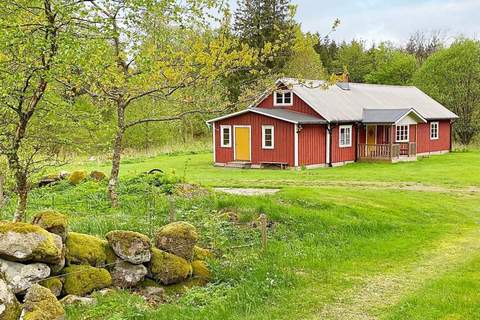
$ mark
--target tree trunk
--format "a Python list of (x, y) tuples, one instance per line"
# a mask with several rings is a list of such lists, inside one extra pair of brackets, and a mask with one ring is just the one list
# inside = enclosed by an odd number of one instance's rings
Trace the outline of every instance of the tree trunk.
[(27, 176), (21, 172), (16, 172), (15, 175), (16, 179), (17, 191), (17, 196), (18, 196), (16, 212), (15, 212), (13, 220), (15, 222), (20, 222), (25, 221), (28, 195), (28, 185)]
[(2, 172), (0, 172), (0, 209), (5, 203), (4, 188), (5, 178), (5, 174)]
[(121, 100), (117, 104), (117, 131), (114, 142), (114, 147), (113, 151), (112, 164), (111, 172), (108, 187), (108, 195), (110, 199), (112, 207), (118, 207), (118, 199), (117, 188), (121, 157), (123, 139), (125, 131), (125, 105)]

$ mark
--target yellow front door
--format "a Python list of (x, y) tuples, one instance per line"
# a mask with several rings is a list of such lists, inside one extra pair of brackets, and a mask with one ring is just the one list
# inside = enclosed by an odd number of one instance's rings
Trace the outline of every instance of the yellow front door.
[(376, 126), (370, 125), (368, 126), (367, 127), (367, 144), (372, 145), (376, 144)]
[(250, 128), (248, 127), (236, 127), (235, 130), (235, 160), (240, 161), (250, 161)]

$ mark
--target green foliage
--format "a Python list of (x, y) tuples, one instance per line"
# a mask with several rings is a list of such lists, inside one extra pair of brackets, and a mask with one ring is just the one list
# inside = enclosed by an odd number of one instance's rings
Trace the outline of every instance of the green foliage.
[(343, 72), (345, 67), (348, 71), (351, 82), (364, 82), (365, 76), (371, 72), (372, 68), (372, 60), (370, 55), (366, 52), (365, 47), (365, 43), (361, 41), (353, 40), (349, 43), (345, 42), (341, 44), (336, 55), (336, 58), (332, 64), (336, 74)]
[(454, 112), (460, 117), (453, 126), (456, 138), (463, 144), (468, 145), (479, 131), (480, 107), (480, 42), (473, 40), (458, 40), (449, 48), (438, 51), (429, 58), (425, 62), (415, 75), (414, 80), (414, 84), (438, 101)]

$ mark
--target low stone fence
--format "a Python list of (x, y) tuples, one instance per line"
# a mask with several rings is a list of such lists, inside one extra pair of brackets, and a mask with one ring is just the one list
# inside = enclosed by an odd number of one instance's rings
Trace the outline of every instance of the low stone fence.
[(209, 281), (210, 273), (205, 260), (212, 255), (210, 251), (197, 246), (198, 234), (194, 226), (185, 222), (175, 222), (164, 226), (155, 231), (152, 239), (144, 235), (133, 231), (117, 230), (107, 233), (104, 239), (85, 234), (68, 231), (68, 221), (64, 215), (53, 211), (44, 211), (35, 215), (31, 223), (17, 223), (0, 221), (0, 319), (64, 319), (63, 305), (70, 303), (92, 303), (91, 298), (85, 297), (94, 291), (103, 290), (107, 288), (139, 288), (146, 295), (161, 295), (161, 289), (143, 284), (152, 280), (163, 285), (170, 285), (197, 278), (201, 284)]

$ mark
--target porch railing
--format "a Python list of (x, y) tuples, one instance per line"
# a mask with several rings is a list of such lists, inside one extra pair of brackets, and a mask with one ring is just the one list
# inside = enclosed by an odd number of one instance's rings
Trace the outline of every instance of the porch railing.
[(364, 144), (360, 143), (358, 146), (358, 158), (368, 160), (389, 160), (398, 158), (401, 156), (407, 156), (411, 157), (416, 155), (416, 143), (408, 143), (386, 144)]

